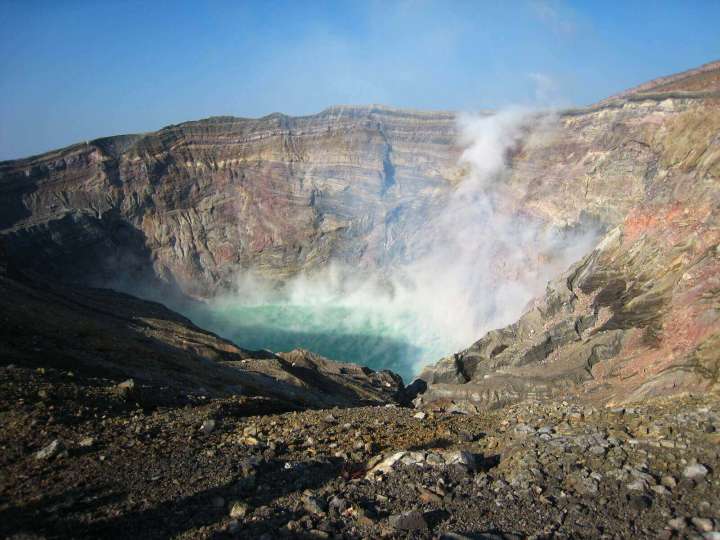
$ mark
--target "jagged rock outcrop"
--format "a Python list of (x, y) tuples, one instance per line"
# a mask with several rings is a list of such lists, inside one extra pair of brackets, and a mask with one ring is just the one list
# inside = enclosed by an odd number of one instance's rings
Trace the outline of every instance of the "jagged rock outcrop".
[[(196, 326), (192, 322), (161, 305), (107, 289), (82, 288), (53, 284), (39, 277), (29, 277), (10, 266), (0, 257), (0, 353), (3, 363), (29, 367), (75, 370), (83, 376), (104, 377), (120, 381), (129, 377), (135, 381), (119, 389), (145, 405), (176, 404), (194, 396), (219, 397), (234, 395), (266, 398), (265, 406), (270, 410), (329, 407), (393, 402), (401, 398), (403, 387), (400, 377), (387, 371), (376, 372), (353, 364), (339, 363), (301, 350), (277, 355), (267, 351), (249, 351)], [(140, 389), (147, 385), (164, 391), (144, 395)]]
[[(568, 149), (575, 163), (596, 162), (591, 175), (574, 178), (580, 189), (586, 189), (587, 205), (572, 207), (577, 197), (564, 198), (577, 165), (559, 168), (563, 176), (545, 176), (547, 198), (534, 193), (524, 199), (529, 207), (547, 211), (548, 218), (570, 215), (599, 203), (610, 223), (622, 214), (619, 224), (608, 232), (596, 249), (548, 287), (545, 296), (536, 300), (517, 323), (491, 332), (466, 350), (444, 359), (421, 374), (430, 387), (419, 401), (464, 401), (480, 407), (498, 406), (530, 397), (550, 397), (574, 392), (601, 401), (639, 400), (650, 395), (718, 389), (720, 362), (720, 64), (716, 64), (668, 79), (587, 110), (561, 117), (561, 126), (579, 126), (601, 138), (601, 143), (584, 147), (573, 142)], [(538, 163), (538, 159), (516, 161), (514, 178)], [(593, 189), (618, 194), (614, 203), (591, 194)], [(597, 130), (602, 120), (610, 129)], [(604, 144), (607, 149), (599, 153), (595, 149)], [(539, 169), (547, 173), (552, 167), (545, 166)]]
[(154, 133), (100, 139), (31, 158), (0, 163), (0, 232), (13, 259), (24, 267), (30, 267), (67, 280), (84, 281), (93, 276), (105, 284), (122, 270), (123, 275), (153, 275), (193, 296), (207, 296), (230, 282), (240, 269), (248, 267), (275, 277), (292, 275), (300, 269), (321, 266), (331, 258), (372, 263), (389, 251), (401, 249), (406, 227), (412, 229), (427, 207), (460, 176), (453, 114), (403, 111), (376, 107), (335, 107), (313, 116), (294, 118), (277, 113), (257, 120), (223, 117), (170, 126)]

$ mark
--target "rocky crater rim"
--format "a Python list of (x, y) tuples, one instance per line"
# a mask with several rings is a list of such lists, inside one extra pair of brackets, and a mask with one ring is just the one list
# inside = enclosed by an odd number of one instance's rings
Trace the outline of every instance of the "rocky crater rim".
[[(412, 230), (434, 211), (464, 173), (458, 162), (456, 113), (411, 111), (372, 105), (332, 107), (317, 114), (295, 118), (277, 113), (257, 119), (217, 117), (168, 126), (156, 132), (94, 139), (92, 149), (80, 144), (38, 156), (0, 163), (2, 238), (15, 258), (36, 271), (52, 270), (58, 279), (70, 276), (78, 283), (103, 260), (128, 261), (166, 283), (176, 284), (189, 298), (208, 297), (232, 280), (235, 269), (257, 267), (278, 280), (337, 259), (354, 264), (376, 264), (389, 253), (403, 253)], [(571, 227), (593, 220), (607, 236), (594, 251), (546, 288), (516, 323), (490, 332), (468, 348), (429, 369), (425, 402), (447, 399), (494, 407), (530, 397), (554, 398), (569, 392), (591, 393), (596, 399), (618, 401), (671, 392), (714, 388), (717, 383), (718, 287), (718, 226), (720, 155), (718, 148), (720, 62), (673, 76), (661, 78), (586, 108), (555, 111), (559, 121), (550, 135), (529, 133), (506, 156), (509, 166), (501, 185), (508, 195), (508, 211)], [(422, 213), (402, 212), (418, 205)], [(336, 120), (342, 129), (327, 129)]]
[[(152, 131), (103, 136), (28, 156), (23, 156), (0, 161), (0, 172), (5, 165), (42, 160), (90, 145), (104, 146), (111, 145), (123, 148), (116, 156), (128, 150), (137, 142), (145, 137), (159, 135), (177, 128), (202, 125), (232, 125), (240, 123), (260, 122), (279, 119), (290, 120), (303, 120), (374, 114), (391, 117), (417, 117), (425, 119), (455, 119), (462, 114), (492, 115), (503, 109), (483, 109), (464, 111), (439, 109), (433, 110), (399, 107), (380, 104), (357, 105), (351, 104), (339, 104), (330, 106), (316, 113), (301, 115), (295, 115), (279, 112), (273, 112), (262, 116), (254, 117), (227, 115), (217, 115), (166, 125), (156, 130)], [(653, 89), (683, 80), (697, 74), (717, 70), (720, 65), (720, 60), (705, 64), (695, 70), (660, 78), (619, 93), (593, 104), (583, 106), (554, 108), (537, 108), (538, 113), (548, 112), (561, 116), (573, 116), (622, 106), (630, 102), (694, 99), (720, 98), (720, 85), (715, 89), (693, 91), (683, 90), (653, 90)]]

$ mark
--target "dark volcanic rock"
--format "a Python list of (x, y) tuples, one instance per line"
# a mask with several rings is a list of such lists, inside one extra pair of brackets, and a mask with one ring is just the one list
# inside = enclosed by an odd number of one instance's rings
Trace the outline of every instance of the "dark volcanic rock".
[[(330, 425), (324, 420), (331, 411), (317, 410), (253, 416), (237, 397), (211, 398), (146, 410), (116, 396), (110, 380), (54, 368), (0, 367), (1, 466), (0, 533), (1, 537), (216, 538), (231, 534), (236, 538), (327, 537), (378, 538), (390, 535), (417, 538), (657, 538), (674, 528), (688, 535), (718, 531), (717, 510), (720, 500), (718, 434), (707, 432), (707, 425), (720, 425), (718, 397), (654, 399), (626, 409), (595, 408), (577, 401), (550, 403), (525, 402), (500, 410), (468, 415), (437, 413), (418, 421), (415, 410), (398, 407), (363, 407), (331, 410), (336, 422)], [(377, 480), (363, 479), (364, 472), (381, 458), (398, 454), (403, 456)], [(36, 459), (36, 452), (61, 439), (66, 452), (51, 459)], [(357, 438), (380, 449), (353, 457)], [(474, 456), (477, 468), (457, 467), (452, 456)], [(198, 427), (210, 417), (216, 420), (215, 430), (199, 436)], [(49, 404), (38, 396), (41, 390), (54, 397)], [(88, 448), (82, 442), (90, 436), (96, 443)], [(603, 447), (603, 455), (588, 449)]]
[(393, 515), (389, 517), (389, 525), (395, 529), (407, 531), (427, 530), (427, 523), (421, 513), (416, 511), (411, 511), (405, 513)]
[[(51, 284), (38, 278), (11, 278), (17, 271), (7, 270), (7, 262), (0, 261), (0, 295), (0, 353), (1, 363), (43, 368), (48, 367), (71, 369), (85, 375), (105, 376), (120, 381), (113, 386), (112, 393), (123, 401), (154, 406), (165, 402), (174, 403), (193, 397), (241, 395), (270, 398), (266, 405), (269, 410), (311, 407), (353, 406), (361, 404), (393, 402), (403, 387), (401, 378), (389, 372), (377, 372), (351, 364), (338, 363), (303, 351), (295, 351), (278, 356), (266, 351), (249, 351), (195, 326), (191, 321), (158, 304), (106, 289), (81, 288)], [(147, 384), (164, 387), (162, 392), (147, 391)]]

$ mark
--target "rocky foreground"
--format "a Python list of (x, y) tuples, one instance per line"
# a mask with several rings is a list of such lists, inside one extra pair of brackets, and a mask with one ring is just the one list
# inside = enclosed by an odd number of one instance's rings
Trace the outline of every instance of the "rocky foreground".
[(393, 405), (269, 414), (268, 400), (258, 397), (211, 398), (195, 392), (180, 401), (164, 398), (162, 388), (141, 388), (135, 382), (88, 377), (69, 370), (7, 366), (0, 369), (0, 469), (0, 535), (17, 538), (61, 537), (196, 538), (549, 538), (720, 538), (720, 399), (714, 395), (657, 400), (622, 408), (596, 408), (570, 400), (545, 403), (526, 401), (501, 410), (469, 414), (457, 407), (417, 410)]

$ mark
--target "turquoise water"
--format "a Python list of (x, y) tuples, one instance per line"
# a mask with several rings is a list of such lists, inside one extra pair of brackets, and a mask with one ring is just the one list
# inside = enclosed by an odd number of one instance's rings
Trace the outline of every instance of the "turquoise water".
[(268, 349), (278, 352), (303, 348), (335, 360), (353, 362), (376, 370), (389, 369), (401, 375), (406, 383), (412, 380), (423, 364), (437, 359), (448, 352), (441, 339), (433, 339), (431, 333), (421, 329), (419, 322), (411, 313), (393, 310), (370, 309), (364, 306), (351, 306), (324, 304), (290, 304), (286, 303), (247, 305), (230, 301), (215, 304), (205, 312), (193, 316), (195, 322), (223, 336), (248, 349)]

